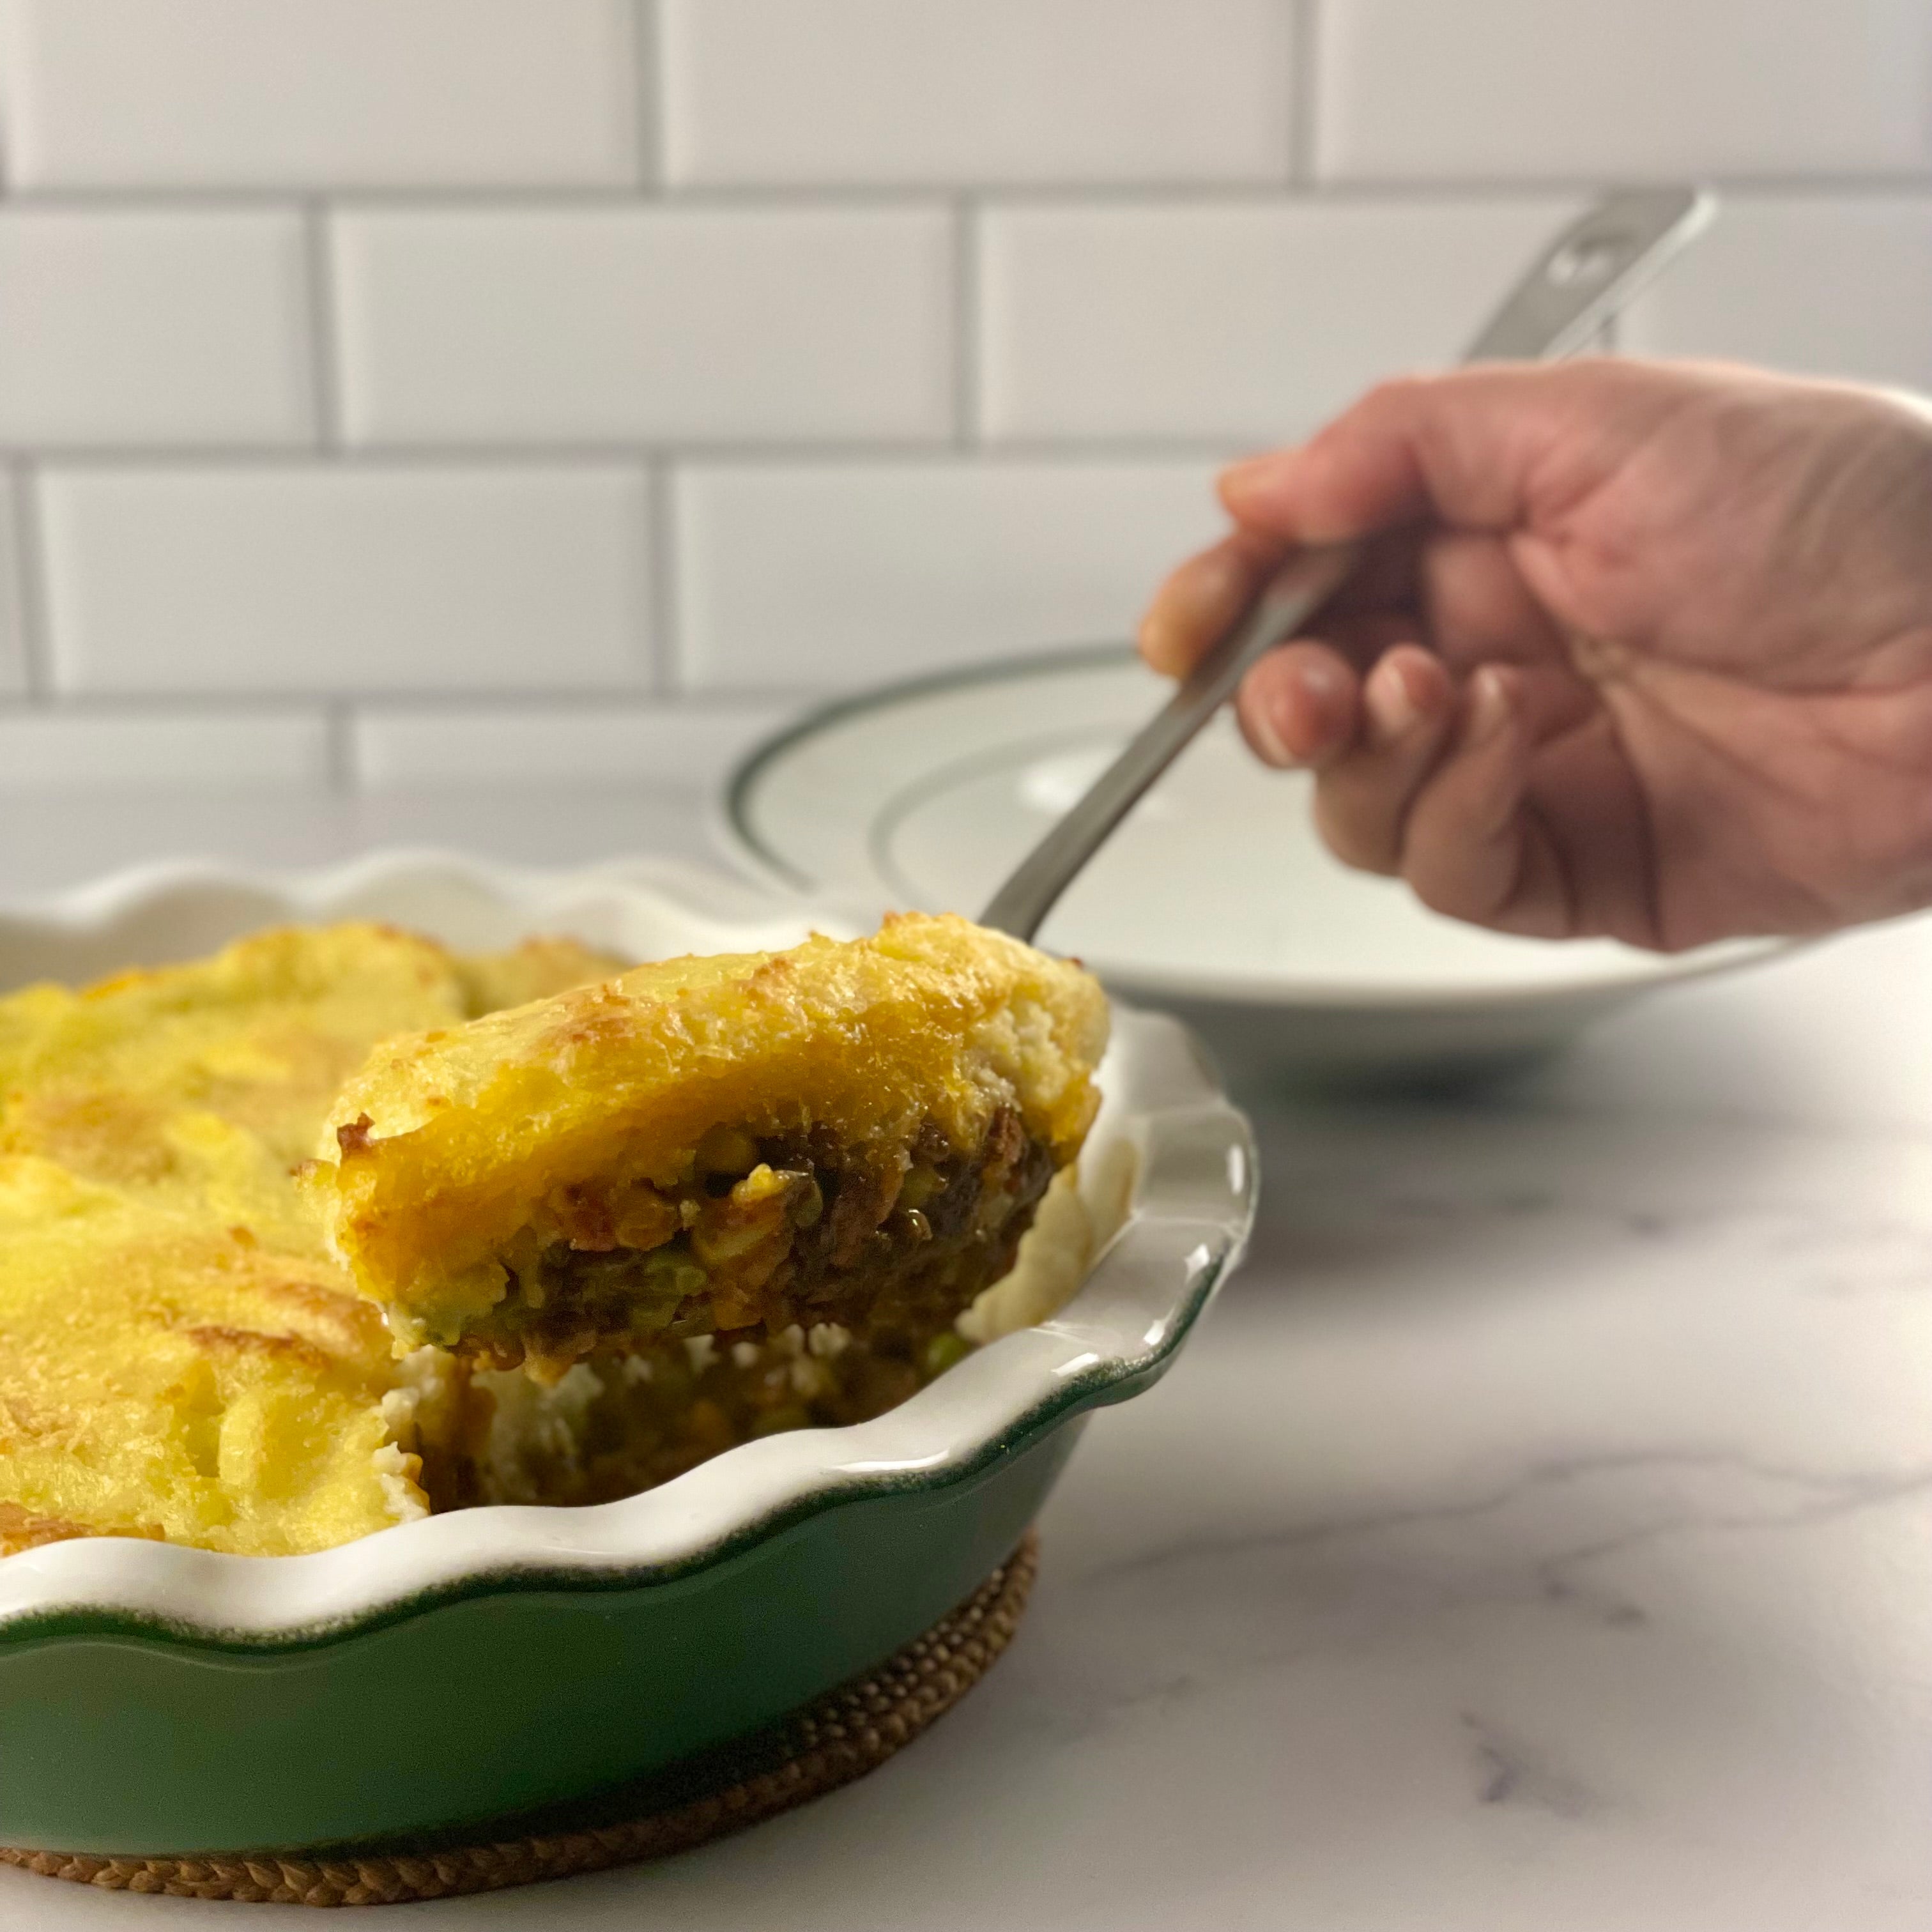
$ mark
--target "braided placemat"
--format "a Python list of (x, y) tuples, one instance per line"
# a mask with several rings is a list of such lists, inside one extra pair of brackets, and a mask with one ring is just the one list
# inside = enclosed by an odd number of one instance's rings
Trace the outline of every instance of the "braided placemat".
[[(890, 1758), (964, 1696), (1004, 1652), (1017, 1628), (1036, 1574), (1038, 1538), (1030, 1531), (1016, 1551), (965, 1603), (860, 1680), (832, 1693), (755, 1738), (730, 1745), (625, 1793), (524, 1818), (520, 1824), (551, 1826), (488, 1844), (405, 1848), (331, 1848), (324, 1854), (248, 1854), (182, 1858), (129, 1858), (0, 1849), (0, 1861), (45, 1876), (110, 1889), (242, 1902), (348, 1906), (432, 1900), (581, 1874), (689, 1849), (782, 1813), (862, 1777)], [(648, 1790), (658, 1802), (640, 1806), (635, 1794)]]

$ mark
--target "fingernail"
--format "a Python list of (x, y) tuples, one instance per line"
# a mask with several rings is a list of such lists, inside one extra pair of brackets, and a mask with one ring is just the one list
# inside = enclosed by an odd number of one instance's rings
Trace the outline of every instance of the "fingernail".
[(1399, 666), (1385, 661), (1372, 671), (1364, 690), (1364, 700), (1374, 739), (1381, 745), (1392, 743), (1406, 733), (1421, 715)]
[(1162, 667), (1174, 669), (1184, 664), (1199, 645), (1198, 632), (1221, 628), (1231, 608), (1238, 608), (1245, 585), (1234, 560), (1210, 551), (1203, 554), (1174, 573), (1161, 589), (1142, 620), (1138, 639), (1142, 653)]
[(1274, 706), (1264, 704), (1255, 707), (1252, 714), (1253, 728), (1264, 760), (1271, 765), (1288, 766), (1298, 762), (1287, 746), (1285, 736), (1278, 722)]
[(1513, 708), (1508, 686), (1501, 671), (1486, 666), (1475, 674), (1471, 684), (1464, 742), (1468, 748), (1477, 747), (1498, 736), (1510, 722)]
[(1320, 701), (1337, 696), (1344, 685), (1342, 675), (1336, 666), (1312, 655), (1299, 666), (1298, 676), (1303, 689)]

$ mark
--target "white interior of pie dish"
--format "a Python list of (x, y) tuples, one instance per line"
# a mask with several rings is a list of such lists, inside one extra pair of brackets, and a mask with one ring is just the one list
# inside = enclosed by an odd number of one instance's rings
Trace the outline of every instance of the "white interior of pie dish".
[[(1246, 1123), (1222, 1096), (1187, 1033), (1173, 1020), (1116, 1007), (1114, 1040), (1101, 1072), (1105, 1100), (1082, 1169), (1096, 1218), (1109, 1214), (1110, 1179), (1130, 1166), (1137, 1176), (1129, 1213), (1078, 1293), (1053, 1319), (989, 1344), (886, 1415), (853, 1427), (775, 1435), (741, 1446), (644, 1495), (588, 1508), (494, 1506), (426, 1518), (314, 1556), (250, 1558), (126, 1538), (82, 1538), (0, 1559), (0, 1623), (77, 1612), (106, 1612), (233, 1642), (302, 1640), (496, 1575), (637, 1581), (692, 1566), (764, 1524), (848, 1496), (964, 1478), (1045, 1417), (1088, 1406), (1160, 1366), (1240, 1252), (1252, 1216), (1256, 1176)], [(662, 862), (564, 874), (518, 872), (434, 854), (393, 854), (322, 872), (268, 877), (202, 865), (146, 868), (44, 902), (0, 912), (0, 992), (41, 978), (81, 981), (127, 966), (193, 957), (266, 924), (350, 918), (384, 918), (465, 948), (496, 947), (534, 932), (567, 933), (637, 958), (783, 946), (844, 922), (691, 867)]]

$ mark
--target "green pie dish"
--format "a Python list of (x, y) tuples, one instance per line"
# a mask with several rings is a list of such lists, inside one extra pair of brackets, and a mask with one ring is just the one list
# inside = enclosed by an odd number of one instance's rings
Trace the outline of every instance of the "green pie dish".
[[(880, 1662), (961, 1602), (1012, 1550), (1050, 1492), (1092, 1410), (1141, 1394), (1160, 1377), (1242, 1250), (1255, 1208), (1252, 1142), (1186, 1031), (1172, 1020), (1118, 1008), (1101, 1113), (1082, 1166), (1096, 1215), (1105, 1211), (1101, 1177), (1133, 1177), (1127, 1212), (1078, 1292), (1054, 1318), (985, 1346), (886, 1416), (850, 1429), (796, 1431), (747, 1444), (646, 1495), (586, 1509), (492, 1507), (429, 1518), (312, 1556), (256, 1559), (114, 1538), (61, 1543), (0, 1560), (0, 1844), (34, 1850), (154, 1856), (449, 1840), (640, 1780), (754, 1732)], [(502, 944), (528, 931), (566, 931), (638, 956), (789, 943), (810, 918), (676, 867), (536, 876), (405, 856), (315, 877), (264, 880), (198, 867), (149, 872), (0, 920), (0, 987), (192, 954), (277, 920), (380, 916), (466, 946)]]

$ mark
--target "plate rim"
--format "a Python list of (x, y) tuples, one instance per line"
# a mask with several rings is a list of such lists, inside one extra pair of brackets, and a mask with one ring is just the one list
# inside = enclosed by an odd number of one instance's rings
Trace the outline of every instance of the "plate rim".
[(828, 726), (916, 698), (978, 686), (1134, 660), (1134, 646), (1116, 641), (1074, 644), (969, 662), (864, 687), (812, 706), (754, 745), (728, 771), (714, 796), (722, 830), (735, 853), (752, 863), (768, 880), (793, 891), (835, 890), (796, 871), (766, 846), (748, 821), (746, 804), (763, 772), (795, 744), (821, 734)]
[[(1261, 976), (1218, 976), (1095, 959), (1096, 970), (1127, 994), (1244, 1009), (1376, 1014), (1477, 1013), (1610, 1002), (1646, 992), (1766, 963), (1819, 943), (1802, 938), (1745, 935), (1670, 953), (1632, 947), (1630, 963), (1529, 986), (1396, 984), (1361, 985), (1338, 980), (1268, 980)], [(730, 767), (712, 795), (713, 830), (733, 857), (765, 884), (789, 892), (839, 894), (848, 887), (808, 877), (770, 848), (752, 821), (751, 803), (758, 784), (788, 751), (841, 724), (922, 698), (1044, 676), (1126, 665), (1138, 661), (1135, 646), (1120, 640), (1055, 646), (959, 664), (866, 686), (812, 706), (755, 743)]]

